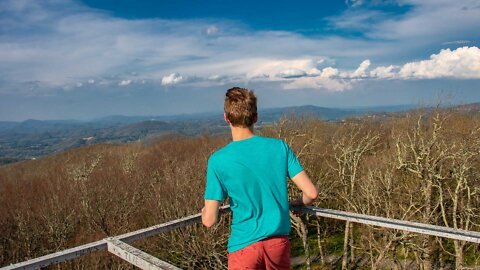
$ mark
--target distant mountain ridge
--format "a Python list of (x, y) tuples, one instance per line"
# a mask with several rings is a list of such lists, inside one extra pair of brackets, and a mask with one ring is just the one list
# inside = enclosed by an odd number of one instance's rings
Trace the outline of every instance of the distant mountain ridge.
[[(6, 121), (0, 121), (0, 165), (25, 159), (29, 159), (50, 154), (93, 143), (125, 143), (143, 140), (167, 134), (174, 134), (186, 136), (191, 136), (201, 134), (218, 134), (228, 132), (228, 127), (223, 120), (223, 112), (206, 112), (206, 113), (153, 116), (132, 116), (114, 115), (93, 119), (88, 121), (72, 120), (39, 120), (31, 119), (20, 122)], [(403, 112), (417, 107), (410, 105), (371, 107), (341, 109), (335, 108), (328, 108), (310, 105), (278, 108), (272, 108), (259, 110), (259, 126), (265, 123), (271, 123), (279, 120), (282, 116), (290, 114), (318, 117), (328, 121), (338, 121), (348, 117), (355, 117), (370, 114)], [(480, 107), (480, 103), (474, 103), (455, 107), (464, 110), (473, 110)]]
[[(222, 117), (222, 112), (206, 112), (202, 113), (183, 114), (173, 115), (155, 115), (135, 116), (113, 115), (87, 120), (77, 120), (73, 119), (59, 120), (42, 120), (30, 119), (22, 121), (0, 121), (0, 132), (8, 129), (19, 128), (44, 130), (61, 127), (61, 125), (75, 127), (87, 125), (93, 126), (111, 125), (126, 124), (150, 120), (166, 121), (205, 120), (210, 120), (218, 117)], [(259, 110), (260, 120), (266, 121), (270, 121), (274, 118), (287, 113), (295, 113), (300, 114), (309, 113), (327, 120), (337, 120), (347, 115), (357, 115), (358, 113), (373, 112), (395, 112), (408, 110), (416, 107), (413, 105), (401, 105), (387, 106), (369, 107), (347, 108), (332, 108), (309, 105), (296, 106), (273, 108), (263, 109)]]

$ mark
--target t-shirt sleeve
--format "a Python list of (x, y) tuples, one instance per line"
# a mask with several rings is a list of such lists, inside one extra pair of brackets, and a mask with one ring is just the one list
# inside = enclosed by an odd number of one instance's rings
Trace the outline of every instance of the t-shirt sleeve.
[(287, 174), (289, 178), (292, 178), (302, 171), (304, 170), (300, 163), (295, 154), (291, 149), (285, 141), (284, 143), (286, 148), (287, 154)]
[(215, 164), (210, 157), (207, 167), (206, 180), (206, 189), (204, 195), (204, 199), (209, 200), (215, 200), (222, 201), (225, 199), (226, 195), (225, 189), (222, 184), (219, 176), (215, 167)]

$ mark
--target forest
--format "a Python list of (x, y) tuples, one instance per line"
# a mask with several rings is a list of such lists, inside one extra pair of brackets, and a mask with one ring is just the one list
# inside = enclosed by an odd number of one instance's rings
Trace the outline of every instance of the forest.
[[(215, 151), (228, 143), (231, 137), (223, 135), (165, 136), (151, 141), (126, 144), (94, 144), (38, 159), (0, 166), (0, 267), (71, 247), (198, 213), (202, 207), (207, 159)], [(290, 145), (319, 191), (315, 206), (377, 216), (425, 223), (480, 232), (480, 115), (477, 111), (436, 108), (414, 110), (382, 117), (356, 117), (337, 122), (328, 122), (314, 117), (289, 115), (255, 132), (260, 135), (283, 139)], [(292, 229), (290, 237), (292, 244), (292, 257), (302, 259), (295, 269), (469, 269), (480, 264), (480, 245), (459, 241), (304, 215), (291, 215)], [(184, 269), (226, 269), (226, 249), (230, 216), (226, 213), (214, 227), (206, 229), (200, 223), (132, 243), (138, 248)], [(98, 252), (50, 267), (57, 269), (132, 269), (130, 265), (106, 252)], [(289, 195), (292, 199), (300, 194), (289, 180)]]

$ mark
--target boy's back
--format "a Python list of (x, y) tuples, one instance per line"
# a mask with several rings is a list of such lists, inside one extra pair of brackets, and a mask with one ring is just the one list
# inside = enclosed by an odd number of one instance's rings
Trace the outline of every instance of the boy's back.
[(290, 205), (297, 206), (311, 204), (318, 195), (315, 187), (291, 150), (285, 142), (278, 139), (256, 136), (253, 128), (258, 119), (256, 95), (252, 91), (244, 88), (234, 87), (226, 91), (224, 107), (224, 119), (229, 124), (233, 141), (213, 154), (208, 160), (206, 190), (204, 195), (205, 205), (202, 209), (202, 223), (209, 228), (218, 221), (219, 206), (228, 195), (233, 215), (230, 237), (228, 247), (228, 266), (229, 270), (240, 269), (290, 269), (290, 243), (288, 237), (290, 230), (289, 206), (287, 188), (287, 176), (303, 193), (298, 199), (291, 201)]
[(254, 135), (246, 139), (233, 141), (213, 154), (208, 161), (207, 176), (207, 184), (204, 198), (208, 200), (215, 200), (222, 201), (227, 195), (230, 199), (230, 203), (233, 216), (228, 247), (228, 252), (234, 252), (260, 240), (271, 236), (290, 235), (290, 223), (287, 186), (287, 177), (291, 178), (304, 169), (286, 143), (282, 140)]

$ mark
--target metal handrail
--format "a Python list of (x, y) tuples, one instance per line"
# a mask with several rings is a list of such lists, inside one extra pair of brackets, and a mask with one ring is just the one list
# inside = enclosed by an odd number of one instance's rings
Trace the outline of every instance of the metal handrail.
[[(36, 269), (79, 257), (93, 252), (107, 249), (107, 241), (111, 238), (107, 238), (101, 240), (50, 254), (14, 264), (0, 268), (0, 270), (25, 269)], [(201, 213), (192, 215), (146, 228), (116, 236), (114, 238), (123, 242), (129, 242), (166, 232), (181, 227), (200, 222), (201, 220)], [(220, 207), (219, 213), (230, 212), (230, 205)]]
[(353, 222), (363, 224), (405, 231), (427, 235), (435, 236), (457, 240), (476, 243), (480, 243), (480, 232), (458, 229), (447, 227), (428, 224), (414, 222), (394, 219), (367, 215), (335, 210), (309, 206), (301, 208), (295, 209), (297, 211), (317, 216)]
[[(336, 210), (308, 206), (306, 207), (293, 207), (292, 210), (326, 218), (330, 218), (364, 224), (428, 235), (441, 237), (476, 243), (480, 243), (480, 232), (463, 230), (440, 226), (388, 218), (360, 214)], [(130, 242), (169, 231), (173, 229), (201, 222), (201, 213), (182, 218), (117, 236), (108, 238), (102, 240), (68, 249), (4, 267), (0, 270), (23, 269), (36, 269), (68, 260), (88, 254), (95, 251), (107, 249), (107, 244), (111, 239), (118, 240), (122, 242)], [(221, 207), (219, 212), (222, 214), (230, 211), (230, 206), (226, 205)]]

